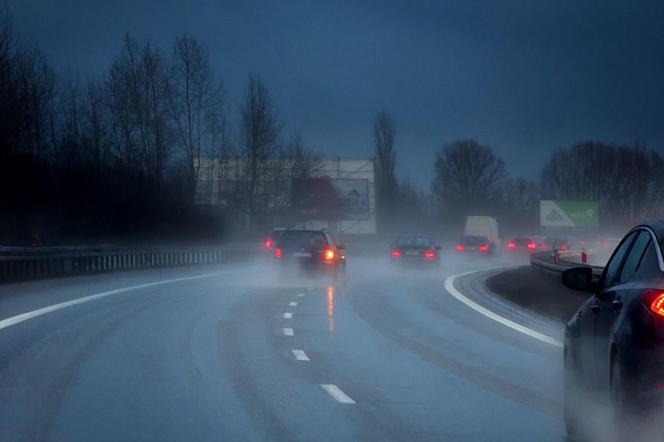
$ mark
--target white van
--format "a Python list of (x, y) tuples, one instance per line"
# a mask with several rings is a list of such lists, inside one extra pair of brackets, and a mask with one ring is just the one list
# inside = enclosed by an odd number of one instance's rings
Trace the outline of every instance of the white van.
[(500, 241), (497, 221), (493, 217), (487, 216), (467, 216), (465, 224), (464, 233), (465, 236), (475, 236), (486, 237), (493, 245), (495, 250), (500, 250)]

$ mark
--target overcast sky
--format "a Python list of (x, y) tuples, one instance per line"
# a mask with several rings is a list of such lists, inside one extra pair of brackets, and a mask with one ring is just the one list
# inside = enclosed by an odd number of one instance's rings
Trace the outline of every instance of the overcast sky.
[(376, 112), (383, 108), (393, 114), (397, 124), (398, 173), (427, 190), (433, 174), (433, 157), (442, 143), (461, 138), (474, 138), (493, 147), (506, 162), (512, 174), (535, 178), (552, 150), (584, 137), (613, 142), (643, 141), (664, 152), (664, 1), (504, 0), (482, 1), (373, 1), (335, 2), (262, 0), (230, 2), (215, 0), (8, 0), (15, 35), (24, 45), (35, 45), (44, 52), (57, 71), (99, 72), (108, 68), (125, 32), (152, 39), (168, 50), (176, 36), (186, 31), (208, 44), (215, 69), (226, 83), (232, 111), (236, 111), (250, 69), (260, 74), (273, 95), (288, 129), (301, 131), (306, 144), (329, 156), (371, 157), (373, 149), (371, 125)]

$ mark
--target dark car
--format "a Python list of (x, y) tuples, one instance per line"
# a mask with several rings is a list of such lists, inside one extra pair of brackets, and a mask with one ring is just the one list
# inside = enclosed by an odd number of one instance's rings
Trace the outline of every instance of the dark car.
[(574, 268), (563, 272), (563, 282), (569, 288), (591, 292), (592, 296), (585, 301), (566, 326), (564, 345), (565, 380), (565, 418), (568, 434), (576, 436), (584, 433), (587, 422), (595, 420), (587, 414), (594, 412), (588, 404), (607, 402), (613, 414), (611, 420), (618, 424), (617, 430), (623, 430), (636, 414), (642, 417), (649, 411), (660, 407), (664, 384), (664, 267), (661, 248), (664, 237), (664, 222), (658, 221), (637, 226), (628, 233), (615, 250), (599, 278), (593, 278), (592, 268), (586, 267)]
[(276, 243), (281, 235), (286, 229), (284, 228), (274, 228), (271, 232), (268, 238), (263, 241), (263, 248), (266, 250), (272, 251), (273, 248)]
[(426, 235), (414, 235), (402, 235), (398, 237), (395, 243), (391, 245), (390, 256), (392, 261), (403, 265), (418, 266), (437, 266), (440, 262), (440, 256), (439, 251), (441, 248), (434, 242), (432, 238)]
[(483, 236), (474, 236), (466, 235), (461, 238), (459, 242), (455, 245), (455, 249), (457, 252), (468, 253), (476, 253), (486, 255), (495, 253), (495, 245), (487, 238)]
[(273, 253), (274, 261), (285, 270), (290, 270), (314, 274), (326, 274), (334, 277), (342, 276), (345, 269), (345, 257), (343, 245), (338, 244), (331, 233), (323, 230), (286, 229), (282, 232), (274, 247)]
[(554, 247), (553, 240), (539, 236), (523, 236), (521, 237), (516, 237), (510, 240), (506, 244), (506, 250), (514, 252), (521, 252), (534, 253), (534, 252), (550, 250)]

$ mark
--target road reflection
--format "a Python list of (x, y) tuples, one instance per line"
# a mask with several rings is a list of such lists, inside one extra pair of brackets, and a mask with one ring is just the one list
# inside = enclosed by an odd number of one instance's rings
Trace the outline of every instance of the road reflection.
[(334, 287), (328, 286), (326, 291), (327, 305), (328, 329), (331, 334), (334, 330)]

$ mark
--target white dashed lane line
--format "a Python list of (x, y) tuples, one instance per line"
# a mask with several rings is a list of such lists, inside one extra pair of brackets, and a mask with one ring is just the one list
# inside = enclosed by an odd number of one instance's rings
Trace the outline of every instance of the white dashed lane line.
[(290, 303), (289, 301), (289, 306), (294, 307), (298, 306), (297, 305), (297, 302), (295, 301), (291, 301)]
[(297, 294), (297, 297), (303, 297), (306, 295), (304, 293), (301, 293)]
[(294, 336), (294, 332), (292, 328), (283, 328), (283, 330), (282, 331), (284, 336)]
[(321, 384), (321, 387), (333, 398), (338, 402), (344, 404), (354, 404), (357, 403), (340, 389), (340, 388), (333, 384)]
[(296, 349), (292, 349), (291, 351), (295, 358), (299, 361), (310, 361), (310, 359), (303, 350)]
[(293, 316), (294, 315), (290, 312), (286, 312), (283, 314), (283, 318), (287, 319), (291, 319)]

